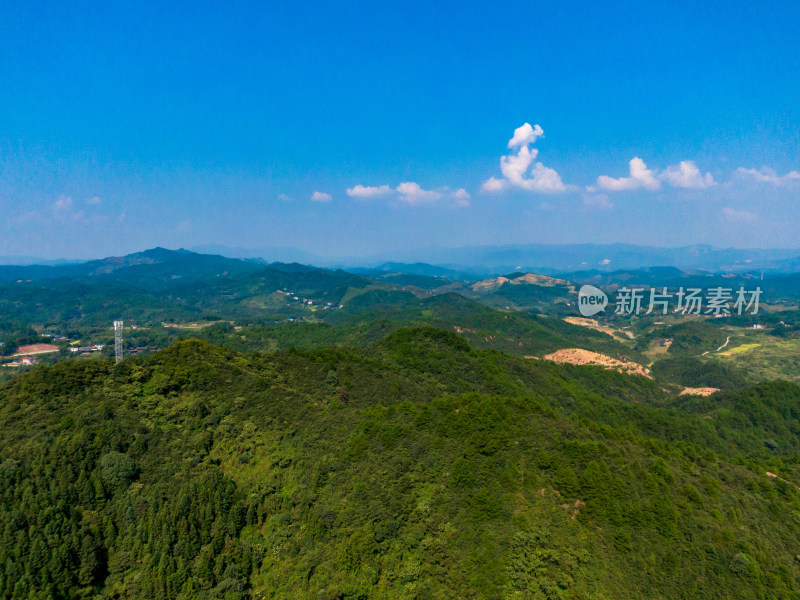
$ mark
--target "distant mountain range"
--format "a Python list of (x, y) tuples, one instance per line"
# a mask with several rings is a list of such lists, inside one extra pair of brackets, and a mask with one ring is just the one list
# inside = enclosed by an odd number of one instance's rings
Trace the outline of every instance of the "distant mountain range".
[(387, 262), (373, 268), (349, 268), (348, 271), (366, 276), (372, 278), (385, 278), (393, 274), (402, 273), (421, 277), (438, 278), (444, 278), (452, 281), (459, 280), (468, 280), (475, 279), (475, 272), (471, 272), (466, 270), (462, 271), (420, 262), (411, 264), (395, 262)]
[[(686, 271), (791, 273), (800, 272), (800, 249), (754, 249), (720, 248), (704, 245), (665, 248), (617, 243), (613, 244), (543, 244), (484, 246), (469, 246), (457, 248), (431, 247), (364, 257), (323, 256), (292, 248), (279, 247), (247, 248), (212, 245), (195, 246), (189, 250), (197, 253), (258, 262), (262, 264), (293, 263), (330, 268), (343, 268), (351, 272), (373, 277), (381, 273), (396, 272), (452, 279), (476, 279), (516, 272), (533, 272), (550, 275), (563, 275), (575, 272), (598, 271), (602, 272), (657, 267), (673, 267)], [(21, 266), (37, 265), (52, 266), (107, 263), (113, 259), (83, 263), (77, 261), (40, 259), (33, 257), (0, 256), (0, 264)]]
[(261, 259), (269, 263), (275, 262), (288, 263), (300, 263), (308, 265), (334, 266), (333, 262), (320, 255), (289, 247), (272, 247), (252, 248), (232, 247), (214, 244), (204, 244), (191, 247), (191, 251), (203, 254), (212, 254), (224, 256), (230, 258), (255, 259)]
[(40, 257), (26, 256), (8, 255), (6, 256), (0, 255), (0, 265), (59, 265), (80, 263), (85, 261), (78, 260), (58, 259), (47, 259)]
[(312, 267), (296, 263), (268, 263), (263, 259), (236, 259), (181, 250), (153, 249), (142, 252), (81, 263), (61, 265), (0, 266), (0, 328), (16, 331), (17, 337), (26, 335), (26, 323), (56, 324), (77, 339), (88, 329), (101, 327), (117, 319), (139, 323), (214, 321), (231, 321), (263, 325), (308, 320), (335, 323), (357, 315), (394, 314), (429, 300), (447, 306), (470, 302), (505, 310), (530, 311), (553, 316), (574, 316), (575, 291), (583, 283), (591, 283), (610, 291), (625, 286), (722, 288), (761, 287), (763, 301), (773, 304), (795, 304), (800, 297), (800, 273), (779, 273), (739, 272), (682, 271), (674, 267), (577, 271), (558, 277), (519, 269), (495, 276), (479, 277), (427, 264), (384, 264), (378, 269), (350, 271)]
[(262, 258), (267, 261), (298, 262), (320, 266), (348, 268), (354, 272), (383, 271), (399, 271), (423, 275), (463, 279), (504, 274), (515, 271), (530, 271), (553, 275), (590, 270), (609, 271), (655, 267), (675, 267), (682, 270), (700, 270), (716, 272), (768, 271), (778, 273), (800, 272), (800, 249), (758, 249), (716, 248), (706, 245), (665, 248), (618, 243), (614, 244), (538, 244), (444, 248), (432, 247), (367, 257), (326, 257), (288, 248), (243, 249), (220, 246), (200, 246), (192, 249), (201, 252), (210, 252), (233, 258)]
[(241, 260), (237, 261), (220, 256), (198, 254), (182, 249), (170, 251), (161, 247), (119, 257), (111, 257), (83, 262), (52, 265), (12, 265), (0, 266), (0, 281), (63, 279), (69, 279), (105, 276), (124, 270), (125, 276), (129, 278), (146, 273), (159, 277), (169, 278), (175, 273), (180, 273), (182, 278), (190, 277), (194, 273), (205, 277), (211, 273), (256, 271), (265, 267), (261, 263)]
[(766, 270), (776, 272), (792, 272), (800, 270), (800, 249), (722, 249), (701, 245), (672, 248), (663, 248), (625, 244), (535, 244), (531, 245), (482, 246), (432, 250), (425, 251), (431, 256), (425, 261), (456, 270), (464, 270), (478, 274), (500, 274), (515, 271), (531, 271), (547, 274), (560, 274), (588, 270), (613, 271), (621, 269), (637, 269), (651, 267), (675, 267), (682, 270), (735, 271)]

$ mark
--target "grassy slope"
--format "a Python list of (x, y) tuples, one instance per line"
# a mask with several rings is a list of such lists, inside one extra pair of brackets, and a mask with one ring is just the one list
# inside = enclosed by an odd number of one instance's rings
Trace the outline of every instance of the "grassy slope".
[(744, 369), (760, 378), (767, 379), (781, 379), (800, 382), (800, 338), (784, 339), (762, 334), (750, 336), (751, 340), (740, 341), (728, 351), (714, 355), (722, 364)]

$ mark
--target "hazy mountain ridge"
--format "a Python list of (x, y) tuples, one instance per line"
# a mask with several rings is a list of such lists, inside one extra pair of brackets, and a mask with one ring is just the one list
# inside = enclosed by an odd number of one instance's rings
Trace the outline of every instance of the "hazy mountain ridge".
[(673, 266), (682, 270), (733, 271), (762, 270), (784, 272), (797, 269), (800, 249), (756, 249), (716, 248), (706, 245), (666, 248), (617, 243), (613, 244), (538, 244), (466, 247), (445, 249), (431, 248), (418, 251), (397, 253), (395, 259), (405, 262), (423, 262), (436, 264), (457, 271), (465, 271), (479, 276), (504, 274), (517, 270), (533, 271), (549, 275), (592, 269), (604, 270), (635, 269), (659, 266)]
[(496, 276), (511, 272), (518, 268), (550, 275), (561, 273), (596, 269), (602, 271), (647, 268), (657, 266), (672, 266), (684, 270), (702, 270), (715, 272), (761, 270), (777, 273), (800, 272), (800, 249), (738, 248), (718, 248), (707, 245), (697, 245), (669, 248), (620, 243), (610, 244), (587, 244), (521, 244), (498, 246), (468, 246), (456, 248), (430, 247), (412, 251), (400, 251), (374, 256), (324, 256), (290, 248), (237, 248), (220, 245), (203, 245), (192, 247), (193, 251), (220, 255), (232, 258), (261, 258), (268, 262), (295, 262), (356, 270), (401, 270), (408, 273), (441, 276), (451, 279), (480, 278), (490, 275)]
[[(347, 269), (365, 275), (381, 272), (399, 272), (452, 279), (478, 279), (522, 270), (551, 275), (594, 270), (602, 272), (660, 267), (674, 267), (684, 271), (700, 270), (714, 272), (766, 271), (772, 273), (790, 273), (800, 271), (800, 249), (756, 249), (716, 248), (705, 245), (665, 248), (626, 244), (528, 244), (500, 246), (478, 246), (455, 248), (431, 248), (396, 252), (393, 257), (327, 257), (289, 248), (244, 249), (217, 245), (196, 246), (191, 250), (196, 253), (259, 262), (289, 264), (294, 263)], [(92, 264), (101, 269), (104, 262), (110, 270), (115, 263), (124, 264), (125, 256), (91, 261), (41, 261), (38, 266), (76, 266)], [(150, 260), (157, 249), (126, 255), (144, 261)], [(20, 263), (17, 267), (28, 267), (39, 259), (6, 257)], [(44, 276), (46, 269), (41, 269), (36, 276)]]

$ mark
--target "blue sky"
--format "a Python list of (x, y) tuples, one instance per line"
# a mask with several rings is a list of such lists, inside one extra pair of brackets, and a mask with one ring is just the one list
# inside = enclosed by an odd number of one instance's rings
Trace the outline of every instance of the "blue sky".
[(555, 3), (256, 3), (84, 4), (0, 3), (0, 142), (0, 254), (88, 258), (140, 250), (151, 246), (184, 247), (207, 243), (249, 247), (294, 247), (329, 256), (369, 255), (426, 246), (550, 242), (626, 242), (665, 246), (705, 243), (721, 246), (800, 247), (800, 190), (800, 6), (793, 2), (719, 2)]

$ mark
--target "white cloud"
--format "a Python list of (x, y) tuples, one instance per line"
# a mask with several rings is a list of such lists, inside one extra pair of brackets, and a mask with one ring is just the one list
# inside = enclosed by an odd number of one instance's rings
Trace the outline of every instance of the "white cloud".
[(598, 194), (593, 193), (583, 195), (583, 206), (590, 209), (609, 210), (613, 208), (613, 204), (607, 194)]
[(373, 187), (369, 186), (357, 185), (346, 190), (348, 196), (361, 199), (389, 196), (409, 205), (418, 205), (429, 204), (443, 198), (455, 200), (455, 206), (470, 206), (471, 195), (463, 188), (453, 190), (446, 186), (431, 190), (424, 189), (415, 182), (402, 182), (395, 188), (385, 185)]
[(396, 190), (400, 195), (401, 201), (411, 205), (416, 205), (433, 202), (442, 197), (442, 193), (435, 191), (422, 189), (416, 182), (404, 182), (397, 186)]
[(513, 137), (509, 141), (507, 147), (510, 149), (521, 146), (526, 146), (529, 144), (534, 143), (537, 138), (543, 136), (543, 130), (538, 124), (533, 127), (527, 122), (515, 130)]
[(613, 178), (603, 175), (597, 177), (597, 186), (587, 186), (587, 191), (594, 192), (599, 188), (608, 191), (622, 191), (643, 189), (651, 191), (659, 191), (662, 186), (661, 181), (667, 182), (670, 186), (688, 189), (705, 189), (717, 185), (710, 173), (703, 175), (699, 169), (693, 161), (682, 161), (677, 165), (668, 166), (662, 173), (649, 169), (644, 161), (635, 156), (629, 163), (630, 177)]
[(460, 188), (451, 194), (451, 198), (455, 200), (456, 205), (459, 206), (465, 207), (470, 205), (471, 196), (464, 188)]
[(767, 183), (776, 186), (781, 186), (796, 181), (800, 180), (800, 173), (796, 170), (791, 171), (780, 177), (773, 169), (766, 167), (759, 169), (750, 169), (739, 167), (737, 170), (737, 174), (740, 178), (750, 180), (759, 183)]
[(72, 207), (73, 201), (70, 196), (60, 196), (55, 202), (53, 206), (55, 210), (67, 210)]
[(384, 185), (377, 187), (364, 186), (360, 184), (346, 190), (347, 195), (351, 197), (362, 198), (368, 198), (386, 195), (392, 193), (392, 189), (388, 185)]
[(693, 161), (682, 161), (677, 165), (669, 166), (661, 175), (661, 179), (667, 181), (671, 186), (692, 189), (704, 189), (716, 185), (712, 175), (709, 172), (703, 175)]
[(640, 183), (645, 189), (652, 190), (660, 189), (661, 185), (655, 178), (653, 172), (649, 169), (647, 167), (643, 160), (636, 157), (629, 162), (631, 177)]
[(546, 167), (541, 163), (535, 163), (532, 171), (532, 178), (524, 181), (526, 189), (533, 191), (551, 193), (566, 192), (567, 188), (556, 171), (552, 168)]
[(284, 193), (282, 193), (278, 195), (278, 199), (282, 201), (283, 202), (291, 202), (292, 198), (288, 195)]
[(90, 198), (89, 198), (85, 201), (87, 205), (99, 205), (103, 202), (102, 201), (98, 196), (94, 196)]
[(495, 192), (500, 191), (506, 187), (505, 182), (496, 178), (492, 176), (482, 184), (481, 189), (488, 192)]
[(311, 196), (309, 200), (316, 202), (324, 202), (324, 203), (332, 201), (332, 197), (330, 194), (318, 191), (314, 191)]
[(724, 207), (722, 211), (723, 216), (728, 220), (732, 222), (745, 223), (756, 221), (759, 217), (755, 214), (745, 210), (739, 210), (728, 207)]
[(610, 191), (620, 191), (642, 189), (653, 190), (657, 190), (661, 189), (661, 183), (656, 177), (654, 172), (648, 168), (642, 159), (635, 157), (629, 163), (630, 177), (614, 178), (603, 175), (599, 176), (597, 180), (597, 186), (602, 189)]
[(518, 148), (517, 153), (500, 157), (501, 171), (505, 179), (498, 179), (491, 177), (482, 184), (482, 191), (495, 192), (510, 186), (518, 187), (532, 192), (543, 193), (557, 193), (567, 191), (567, 187), (554, 169), (545, 166), (540, 162), (535, 162), (538, 155), (538, 149), (532, 149), (528, 146), (535, 142), (537, 138), (542, 136), (544, 132), (538, 124), (532, 127), (528, 122), (515, 130), (513, 137), (508, 142), (508, 149)]

